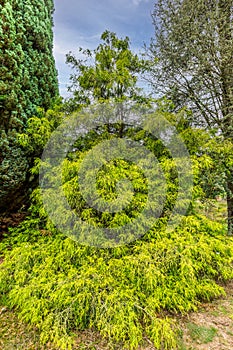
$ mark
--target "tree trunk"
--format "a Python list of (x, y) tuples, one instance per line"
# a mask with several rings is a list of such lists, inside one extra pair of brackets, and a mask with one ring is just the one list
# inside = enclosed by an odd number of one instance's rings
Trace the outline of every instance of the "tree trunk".
[(227, 209), (228, 219), (227, 217), (228, 223), (228, 235), (231, 236), (233, 235), (233, 183), (230, 181), (228, 181), (227, 184), (227, 190), (228, 188), (227, 195)]
[[(219, 21), (218, 25), (219, 31), (219, 49), (221, 61), (220, 69), (221, 71), (222, 99), (222, 106), (221, 110), (223, 118), (222, 121), (222, 131), (225, 139), (233, 140), (233, 70), (232, 63), (233, 57), (232, 34), (232, 8), (233, 0), (219, 0), (218, 6), (219, 12)], [(228, 224), (228, 235), (233, 235), (233, 179), (228, 177), (227, 182), (227, 202)]]

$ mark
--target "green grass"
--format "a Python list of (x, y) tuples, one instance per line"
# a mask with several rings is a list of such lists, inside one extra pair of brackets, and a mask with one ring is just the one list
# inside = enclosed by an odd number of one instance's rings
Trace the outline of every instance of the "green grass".
[(217, 334), (217, 329), (216, 329), (213, 327), (206, 327), (194, 324), (195, 323), (188, 323), (187, 328), (188, 326), (189, 333), (193, 341), (194, 341), (200, 344), (206, 344), (212, 341)]
[(178, 350), (195, 350), (194, 348), (189, 346), (186, 344), (185, 343), (183, 337), (184, 337), (184, 333), (182, 329), (180, 328), (178, 332), (178, 339), (177, 343), (178, 347)]
[(222, 314), (228, 316), (229, 314), (229, 308), (228, 308), (225, 306), (219, 306), (218, 309), (221, 315)]

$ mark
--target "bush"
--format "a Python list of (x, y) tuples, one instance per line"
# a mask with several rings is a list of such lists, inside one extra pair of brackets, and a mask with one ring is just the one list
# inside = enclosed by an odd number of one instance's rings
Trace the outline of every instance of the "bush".
[(222, 225), (213, 222), (201, 216), (187, 216), (176, 230), (167, 233), (162, 221), (140, 240), (123, 247), (100, 249), (81, 245), (67, 237), (47, 231), (41, 236), (37, 220), (28, 218), (20, 227), (12, 231), (11, 241), (15, 236), (12, 251), (5, 248), (13, 243), (6, 240), (1, 244), (4, 260), (0, 267), (0, 289), (2, 301), (8, 306), (17, 309), (21, 318), (39, 328), (42, 342), (52, 341), (63, 349), (71, 349), (73, 340), (72, 331), (90, 328), (97, 330), (112, 344), (120, 344), (123, 349), (136, 349), (146, 335), (158, 349), (176, 349), (176, 327), (171, 316), (175, 313), (186, 313), (197, 308), (200, 302), (212, 299), (224, 294), (224, 290), (217, 282), (232, 279), (233, 242), (232, 238), (226, 237)]

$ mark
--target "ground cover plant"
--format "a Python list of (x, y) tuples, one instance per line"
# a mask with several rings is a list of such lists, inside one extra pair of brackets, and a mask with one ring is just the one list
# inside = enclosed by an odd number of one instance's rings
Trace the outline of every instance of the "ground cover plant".
[(197, 308), (200, 301), (209, 300), (224, 294), (224, 289), (218, 285), (217, 281), (223, 281), (232, 278), (232, 265), (233, 249), (232, 240), (225, 237), (223, 227), (201, 216), (188, 216), (181, 227), (168, 235), (162, 224), (153, 230), (143, 239), (130, 246), (111, 249), (98, 249), (79, 245), (67, 237), (40, 231), (36, 220), (28, 219), (12, 233), (11, 239), (18, 242), (11, 251), (4, 251), (4, 261), (0, 266), (1, 300), (9, 307), (15, 307), (21, 318), (39, 328), (42, 342), (52, 341), (62, 348), (72, 348), (72, 331), (92, 328), (99, 331), (112, 344), (122, 344), (122, 348), (135, 350), (142, 341), (145, 334), (158, 349), (176, 349), (176, 327), (169, 315), (175, 313), (186, 313)]

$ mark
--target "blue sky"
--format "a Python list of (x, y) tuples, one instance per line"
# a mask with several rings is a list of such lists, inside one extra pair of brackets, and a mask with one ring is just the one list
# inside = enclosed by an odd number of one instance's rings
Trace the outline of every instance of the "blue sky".
[(54, 20), (54, 54), (59, 75), (59, 80), (60, 92), (62, 96), (67, 96), (67, 84), (69, 83), (70, 67), (65, 64), (65, 55), (70, 51), (77, 53), (79, 47), (94, 49), (99, 44), (101, 33), (107, 29), (114, 32), (120, 37), (129, 36), (131, 43), (131, 49), (135, 52), (141, 51), (144, 43), (149, 43), (150, 39), (153, 35), (153, 28), (151, 14), (155, 1), (153, 0), (61, 0), (54, 0), (55, 7)]

